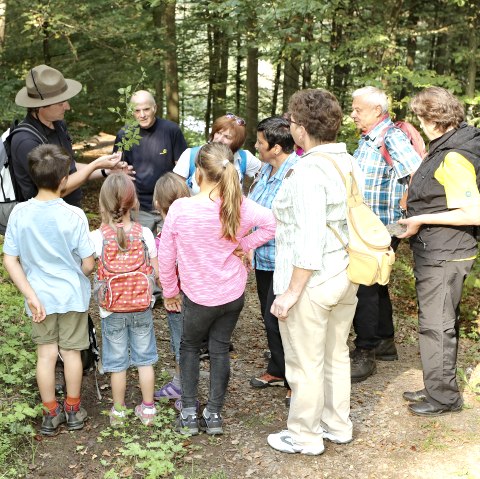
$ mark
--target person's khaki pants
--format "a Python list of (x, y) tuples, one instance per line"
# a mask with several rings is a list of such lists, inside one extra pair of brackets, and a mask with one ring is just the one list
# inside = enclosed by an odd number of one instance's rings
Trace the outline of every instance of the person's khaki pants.
[(306, 287), (295, 306), (291, 309), (287, 321), (279, 321), (282, 340), (285, 353), (286, 377), (292, 391), (292, 397), (287, 424), (291, 436), (296, 443), (303, 446), (323, 444), (322, 432), (325, 430), (341, 439), (347, 440), (352, 437), (352, 424), (349, 417), (350, 411), (350, 394), (351, 388), (349, 351), (347, 341), (357, 302), (356, 292), (358, 287), (349, 281), (345, 271), (314, 287)]

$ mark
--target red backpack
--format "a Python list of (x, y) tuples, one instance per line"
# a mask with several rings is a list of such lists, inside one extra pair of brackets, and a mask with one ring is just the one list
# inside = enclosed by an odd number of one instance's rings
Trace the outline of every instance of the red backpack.
[(141, 225), (134, 222), (131, 229), (127, 236), (127, 246), (124, 250), (119, 246), (116, 235), (116, 231), (109, 225), (102, 225), (100, 229), (103, 237), (103, 244), (101, 256), (97, 260), (98, 268), (95, 277), (94, 293), (100, 307), (110, 312), (136, 312), (145, 310), (150, 306), (154, 281), (153, 267), (151, 265), (147, 247), (143, 238)]
[(411, 124), (407, 122), (403, 121), (398, 121), (384, 128), (381, 134), (381, 142), (380, 146), (379, 151), (389, 166), (393, 164), (391, 156), (386, 147), (385, 142), (385, 138), (389, 131), (393, 128), (397, 128), (403, 131), (403, 132), (407, 137), (412, 145), (414, 149), (422, 159), (427, 155), (424, 141), (421, 135), (415, 127)]

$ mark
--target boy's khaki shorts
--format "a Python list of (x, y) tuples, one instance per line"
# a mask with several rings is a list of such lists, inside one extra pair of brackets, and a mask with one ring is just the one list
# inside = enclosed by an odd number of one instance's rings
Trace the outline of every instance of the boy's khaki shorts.
[(61, 349), (68, 350), (84, 350), (88, 348), (90, 343), (88, 333), (88, 312), (68, 312), (64, 313), (55, 313), (47, 315), (44, 321), (37, 323), (32, 321), (32, 340), (39, 345), (57, 343)]

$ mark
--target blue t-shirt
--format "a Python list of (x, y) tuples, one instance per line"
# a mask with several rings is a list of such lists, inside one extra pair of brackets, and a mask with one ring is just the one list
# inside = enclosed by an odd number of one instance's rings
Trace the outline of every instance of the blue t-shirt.
[[(88, 310), (91, 291), (90, 282), (81, 269), (81, 259), (91, 256), (94, 252), (94, 247), (89, 238), (89, 230), (87, 218), (81, 209), (70, 205), (60, 198), (48, 201), (39, 201), (32, 198), (26, 202), (17, 204), (10, 215), (4, 241), (4, 254), (19, 257), (24, 271), (29, 282), (45, 309), (47, 314), (64, 313), (71, 311), (84, 312)], [(27, 314), (32, 314), (26, 304)]]

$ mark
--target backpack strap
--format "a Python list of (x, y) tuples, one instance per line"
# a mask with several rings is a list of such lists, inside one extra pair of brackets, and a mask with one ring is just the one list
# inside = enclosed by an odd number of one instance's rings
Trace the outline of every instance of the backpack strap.
[(144, 259), (146, 265), (149, 266), (151, 265), (151, 262), (147, 244), (143, 236), (143, 228), (141, 224), (136, 222), (134, 222), (132, 227), (129, 233), (129, 236), (132, 241), (136, 238), (140, 239), (143, 245)]
[(380, 144), (379, 151), (381, 155), (384, 159), (388, 166), (392, 167), (393, 165), (393, 161), (385, 143), (385, 138), (390, 130), (396, 126), (392, 123), (382, 130), (382, 131), (380, 135)]
[[(117, 235), (116, 231), (111, 225), (107, 224), (102, 224), (100, 228), (103, 237), (107, 240), (116, 239)], [(143, 238), (143, 232), (142, 227), (138, 222), (133, 222), (130, 230), (126, 236), (131, 239), (136, 238)]]
[(195, 166), (195, 161), (201, 146), (196, 146), (198, 147), (193, 147), (190, 149), (189, 168), (188, 176), (186, 182), (189, 187), (192, 188), (193, 184), (193, 176), (195, 172), (196, 167)]
[[(352, 168), (347, 177), (346, 178), (336, 161), (332, 156), (324, 153), (316, 152), (315, 155), (323, 158), (329, 161), (334, 166), (342, 180), (343, 184), (345, 185), (347, 198), (347, 210), (362, 203), (363, 203), (363, 198), (358, 187), (358, 185), (354, 176), (353, 171), (353, 164), (351, 164)], [(346, 250), (347, 250), (347, 244), (342, 239), (337, 230), (335, 229), (327, 222), (326, 226), (328, 227)]]
[(47, 144), (48, 142), (47, 138), (43, 135), (32, 125), (23, 122), (19, 123), (15, 120), (12, 124), (9, 130), (9, 134), (4, 138), (2, 138), (6, 155), (6, 159), (3, 166), (6, 168), (10, 168), (11, 172), (10, 177), (13, 188), (17, 201), (26, 200), (23, 196), (15, 175), (15, 169), (12, 161), (11, 160), (11, 143), (14, 134), (21, 131), (30, 133), (38, 139), (41, 144)]
[(349, 208), (354, 207), (364, 202), (363, 197), (358, 186), (356, 179), (353, 172), (353, 165), (351, 162), (351, 169), (346, 178), (341, 170), (336, 161), (332, 156), (324, 153), (316, 152), (315, 155), (323, 158), (331, 162), (337, 171), (341, 178), (344, 184), (346, 189), (347, 199), (347, 205)]
[(347, 250), (347, 245), (342, 239), (338, 232), (328, 223), (326, 225), (332, 232), (342, 245), (345, 250)]
[(134, 222), (131, 229), (129, 233), (129, 236), (132, 238), (137, 237), (143, 239), (143, 231), (142, 226), (140, 223), (136, 222)]
[(400, 130), (402, 132), (417, 154), (423, 159), (426, 155), (425, 146), (423, 139), (414, 126), (407, 122), (403, 121), (398, 121), (388, 126), (380, 133), (380, 144), (379, 151), (385, 161), (389, 166), (393, 166), (393, 161), (385, 143), (385, 139), (390, 131), (394, 129)]
[(240, 168), (242, 181), (246, 173), (247, 165), (247, 152), (244, 150), (242, 149), (238, 150), (238, 151), (240, 158)]
[(28, 132), (32, 134), (43, 144), (47, 144), (49, 142), (48, 141), (45, 136), (40, 133), (33, 125), (26, 123), (19, 123), (17, 127), (15, 121), (13, 125), (12, 124), (13, 130), (11, 127), (10, 129), (10, 133), (8, 136), (9, 141), (11, 141), (11, 137), (16, 133), (21, 131)]

